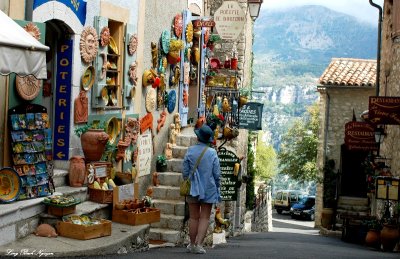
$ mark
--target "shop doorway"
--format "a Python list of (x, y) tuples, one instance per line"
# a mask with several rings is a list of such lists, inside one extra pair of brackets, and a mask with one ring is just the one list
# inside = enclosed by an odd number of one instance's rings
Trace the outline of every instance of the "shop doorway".
[(358, 151), (348, 150), (346, 146), (342, 144), (341, 149), (341, 172), (340, 191), (340, 195), (344, 196), (361, 197), (366, 197), (367, 191), (367, 185), (365, 173), (363, 170), (362, 164), (365, 160), (369, 152), (363, 151)]

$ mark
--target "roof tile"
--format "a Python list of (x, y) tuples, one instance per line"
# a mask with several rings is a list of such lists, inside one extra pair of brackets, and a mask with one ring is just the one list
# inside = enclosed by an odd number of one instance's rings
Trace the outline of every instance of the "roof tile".
[(367, 86), (371, 87), (376, 85), (376, 60), (364, 59), (340, 58), (333, 58), (331, 62), (322, 75), (319, 80), (319, 85), (331, 85), (354, 86)]

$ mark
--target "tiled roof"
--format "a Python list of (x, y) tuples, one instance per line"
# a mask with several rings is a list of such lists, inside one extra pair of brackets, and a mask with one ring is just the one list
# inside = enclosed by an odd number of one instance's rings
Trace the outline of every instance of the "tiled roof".
[(333, 58), (331, 62), (322, 75), (319, 80), (319, 84), (328, 86), (329, 85), (356, 86), (371, 86), (371, 87), (376, 85), (376, 60), (362, 59), (340, 58)]

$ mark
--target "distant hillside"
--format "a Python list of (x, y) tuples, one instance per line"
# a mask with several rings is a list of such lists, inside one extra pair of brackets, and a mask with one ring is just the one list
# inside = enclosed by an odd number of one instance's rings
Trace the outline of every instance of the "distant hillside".
[(255, 94), (254, 96), (266, 104), (264, 119), (266, 127), (270, 130), (275, 148), (279, 147), (281, 133), (285, 130), (293, 119), (301, 115), (305, 110), (306, 106), (316, 100), (317, 96), (316, 90), (317, 80), (330, 62), (332, 57), (345, 57), (371, 59), (376, 59), (377, 37), (377, 28), (368, 23), (362, 22), (351, 16), (333, 11), (321, 6), (311, 5), (282, 10), (263, 10), (256, 21), (254, 29), (254, 43), (253, 47), (254, 57), (253, 67), (254, 71), (254, 89), (264, 91), (268, 94)]

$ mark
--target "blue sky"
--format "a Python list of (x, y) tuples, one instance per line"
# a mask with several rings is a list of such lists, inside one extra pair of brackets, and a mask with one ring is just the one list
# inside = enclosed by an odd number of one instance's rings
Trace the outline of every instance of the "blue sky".
[[(329, 8), (333, 10), (351, 15), (356, 17), (361, 20), (375, 24), (379, 23), (378, 22), (378, 9), (370, 5), (369, 0), (264, 0), (262, 6), (261, 13), (263, 9), (285, 8), (298, 6), (305, 5), (321, 5)], [(373, 0), (373, 2), (383, 7), (383, 0)]]

